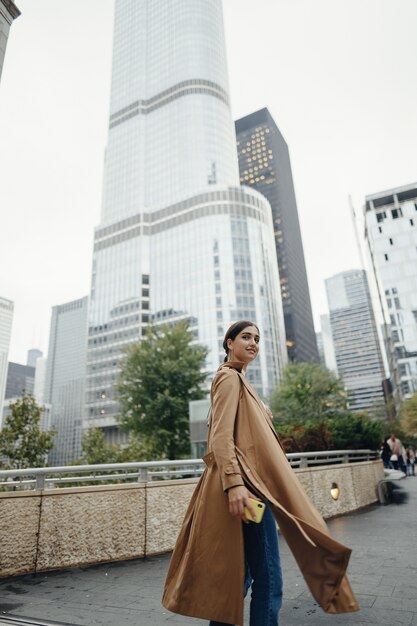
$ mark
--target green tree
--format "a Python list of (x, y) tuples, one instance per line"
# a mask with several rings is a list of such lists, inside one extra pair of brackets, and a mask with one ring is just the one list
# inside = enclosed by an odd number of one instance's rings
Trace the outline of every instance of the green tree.
[(140, 461), (155, 460), (155, 455), (146, 443), (140, 439), (135, 434), (130, 433), (127, 443), (121, 444), (106, 444), (104, 432), (98, 428), (91, 428), (84, 432), (82, 438), (82, 456), (77, 462), (77, 464), (100, 464), (130, 462)]
[(91, 428), (83, 433), (81, 446), (82, 448), (82, 456), (78, 463), (85, 464), (115, 463), (118, 459), (119, 447), (115, 445), (109, 445), (105, 443), (105, 432), (98, 428)]
[(365, 414), (355, 413), (346, 414), (344, 415), (336, 416), (328, 420), (328, 428), (331, 433), (334, 449), (367, 449), (378, 450), (383, 436), (384, 424), (379, 420), (374, 420), (370, 418)]
[(40, 428), (40, 422), (42, 410), (38, 405), (32, 395), (25, 393), (9, 406), (12, 413), (6, 417), (4, 428), (0, 431), (0, 454), (8, 458), (7, 467), (14, 469), (41, 467), (47, 465), (47, 454), (53, 447), (54, 431), (42, 432)]
[(185, 323), (161, 327), (150, 327), (145, 337), (142, 341), (127, 348), (116, 390), (121, 409), (120, 422), (123, 428), (138, 435), (140, 439), (155, 456), (173, 459), (188, 456), (190, 451), (188, 405), (189, 401), (205, 398), (206, 392), (201, 388), (206, 378), (202, 370), (208, 352), (207, 348), (199, 345), (191, 345), (192, 335)]
[(136, 434), (131, 432), (129, 435), (128, 442), (120, 447), (118, 455), (118, 462), (131, 462), (142, 461), (159, 460), (163, 456), (157, 453), (150, 444), (142, 438), (138, 437)]
[(404, 401), (401, 407), (401, 427), (404, 432), (408, 437), (417, 438), (417, 392), (412, 397)]
[(334, 376), (335, 375), (322, 365), (302, 363), (292, 363), (285, 368), (282, 381), (270, 398), (270, 406), (278, 427), (280, 422), (294, 422), (301, 423), (307, 420), (320, 420), (324, 418), (347, 410), (347, 400), (342, 381)]
[(280, 437), (284, 449), (286, 453), (295, 452), (301, 452), (325, 450), (332, 448), (332, 436), (328, 426), (328, 420), (311, 420), (298, 424), (293, 422), (285, 423), (279, 423), (277, 427), (277, 431)]

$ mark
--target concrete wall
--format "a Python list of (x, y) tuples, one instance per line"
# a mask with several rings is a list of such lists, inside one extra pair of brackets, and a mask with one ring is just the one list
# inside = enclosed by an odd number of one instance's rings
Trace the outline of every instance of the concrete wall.
[[(187, 506), (198, 479), (189, 479), (120, 485), (106, 485), (14, 493), (0, 493), (0, 577), (134, 558), (170, 551), (173, 547)], [(356, 510), (377, 500), (376, 485), (384, 476), (382, 463), (378, 460), (360, 463), (295, 470), (306, 491), (323, 516), (327, 518)], [(341, 494), (337, 502), (331, 498), (330, 489), (335, 481), (338, 485)]]

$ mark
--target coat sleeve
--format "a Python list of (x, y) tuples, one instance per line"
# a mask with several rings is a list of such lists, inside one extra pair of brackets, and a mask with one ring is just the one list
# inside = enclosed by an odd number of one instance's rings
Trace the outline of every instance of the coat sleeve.
[(210, 448), (214, 455), (221, 479), (224, 492), (232, 487), (244, 484), (235, 452), (234, 429), (241, 391), (241, 385), (237, 373), (230, 370), (225, 370), (218, 373), (213, 382), (212, 393), (212, 408), (211, 421)]

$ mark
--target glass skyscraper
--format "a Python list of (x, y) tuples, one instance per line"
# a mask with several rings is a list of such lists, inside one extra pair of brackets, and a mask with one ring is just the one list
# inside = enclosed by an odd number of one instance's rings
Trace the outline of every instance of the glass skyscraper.
[(0, 0), (0, 79), (2, 72), (7, 42), (10, 29), (12, 23), (20, 14), (19, 10), (12, 0)]
[(51, 427), (56, 433), (54, 440), (54, 447), (48, 455), (49, 465), (63, 465), (70, 464), (81, 456), (81, 444), (85, 390), (86, 349), (87, 331), (88, 297), (84, 297), (52, 308), (48, 354), (45, 376), (44, 399), (50, 407), (50, 415)]
[(8, 357), (10, 342), (14, 307), (14, 303), (7, 299), (0, 297), (0, 427), (1, 429), (2, 421), (3, 404), (6, 386), (8, 367)]
[(267, 108), (264, 108), (235, 121), (241, 185), (249, 185), (264, 195), (272, 206), (273, 224), (283, 306), (288, 360), (298, 362), (315, 362), (319, 361), (306, 269), (288, 146), (284, 138)]
[(286, 359), (284, 328), (270, 204), (264, 197), (254, 190), (240, 186), (234, 128), (230, 110), (221, 0), (116, 0), (113, 59), (108, 145), (106, 154), (101, 222), (95, 233), (89, 324), (86, 425), (106, 428), (110, 440), (116, 426), (117, 405), (113, 391), (123, 347), (141, 338), (151, 320), (190, 319), (196, 341), (209, 347), (206, 369), (209, 381), (223, 357), (222, 339), (227, 326), (238, 319), (247, 318), (260, 324), (262, 339), (262, 352), (256, 366), (252, 367), (252, 380), (262, 395), (267, 396), (275, 387)]
[(380, 347), (366, 273), (362, 268), (337, 274), (325, 280), (330, 316), (330, 324), (338, 376), (342, 377), (347, 393), (349, 408), (355, 412), (376, 408), (379, 403), (385, 403), (383, 382), (385, 375)]

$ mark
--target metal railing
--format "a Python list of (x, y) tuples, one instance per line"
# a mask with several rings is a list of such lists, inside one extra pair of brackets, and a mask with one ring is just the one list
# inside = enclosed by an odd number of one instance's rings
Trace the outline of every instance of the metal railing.
[[(191, 478), (200, 476), (206, 467), (201, 459), (188, 459), (184, 460), (173, 460), (142, 462), (117, 463), (90, 465), (79, 465), (55, 467), (32, 468), (8, 470), (0, 470), (0, 490), (23, 490), (34, 489), (38, 490), (84, 484), (136, 482), (145, 483), (157, 480), (165, 480), (183, 478)], [(351, 463), (379, 459), (379, 452), (367, 450), (345, 450), (290, 453), (286, 455), (291, 466), (295, 468), (302, 468), (315, 467), (322, 465)]]

